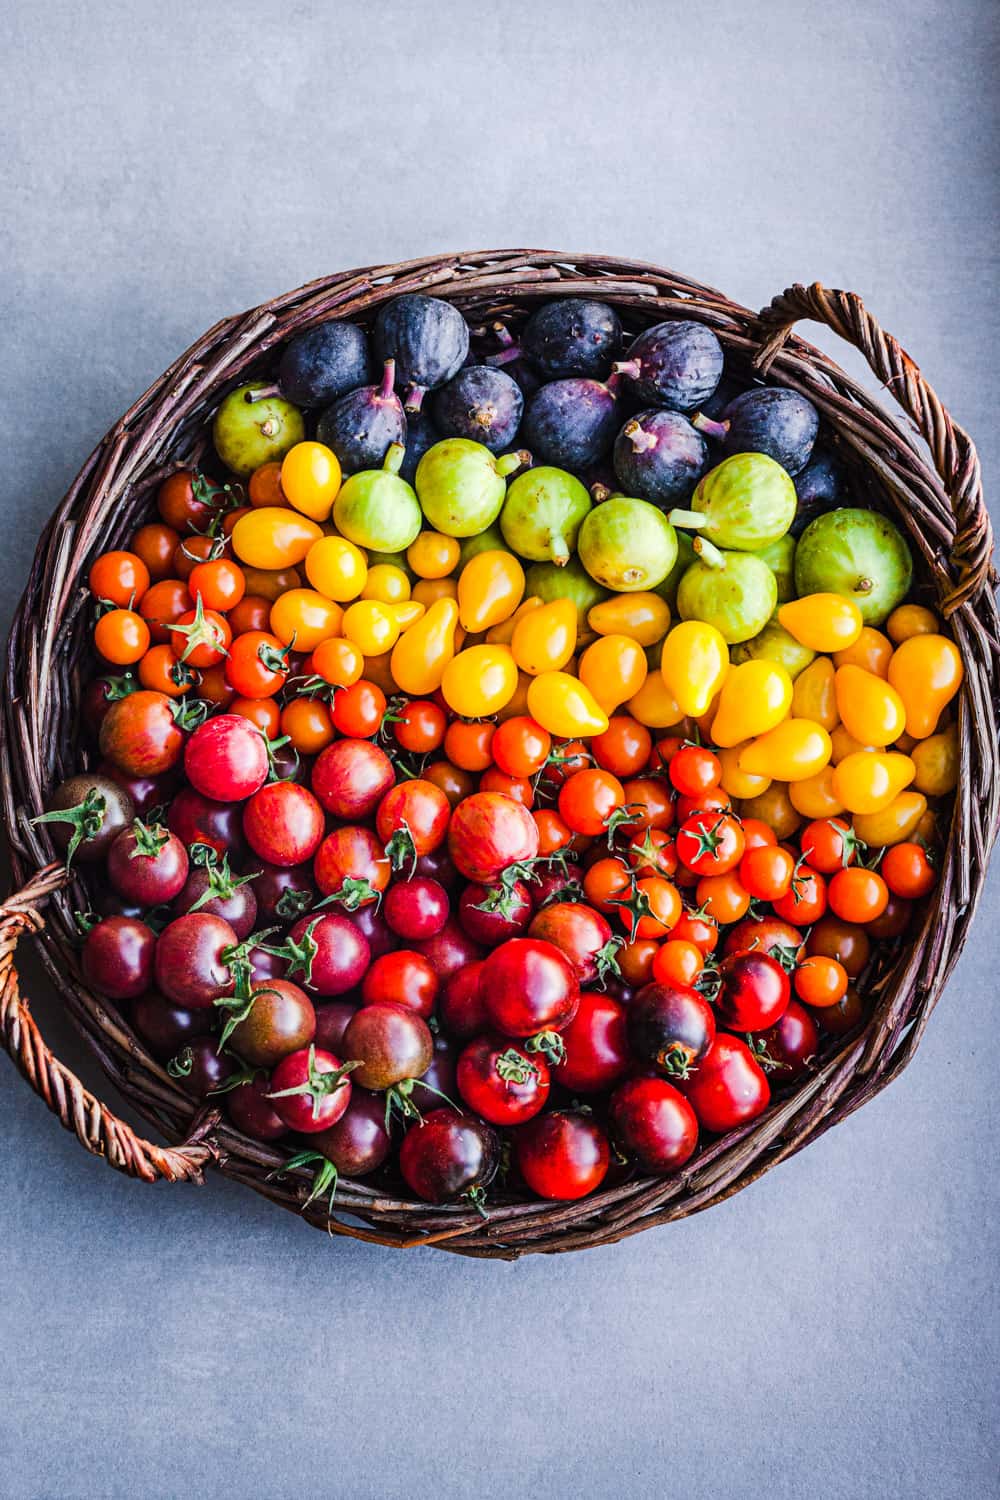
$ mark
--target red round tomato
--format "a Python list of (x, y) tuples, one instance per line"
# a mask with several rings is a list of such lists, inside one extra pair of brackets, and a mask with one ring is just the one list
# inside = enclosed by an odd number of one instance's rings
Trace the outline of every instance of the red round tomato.
[(721, 984), (715, 1004), (720, 1021), (730, 1029), (745, 1032), (762, 1030), (773, 1025), (787, 1009), (791, 993), (788, 975), (779, 962), (763, 953), (752, 952), (735, 954), (723, 960), (719, 970)]
[(725, 874), (735, 869), (743, 857), (745, 845), (742, 829), (735, 817), (723, 811), (715, 810), (702, 810), (693, 814), (682, 823), (676, 834), (676, 844), (679, 861), (688, 869), (703, 877)]
[(531, 861), (537, 855), (539, 837), (538, 828), (530, 812), (518, 803), (498, 793), (480, 792), (465, 799), (454, 811), (448, 831), (448, 846), (454, 865), (467, 880), (488, 884), (504, 869), (511, 864)]
[(583, 769), (570, 776), (563, 784), (559, 792), (558, 805), (560, 815), (573, 831), (584, 835), (597, 836), (606, 830), (611, 816), (625, 804), (625, 794), (621, 783), (609, 772), (598, 769)]
[(265, 783), (247, 802), (243, 816), (243, 833), (254, 852), (269, 863), (283, 867), (301, 864), (313, 856), (323, 836), (324, 822), (322, 809), (310, 791), (291, 781)]
[(351, 1098), (350, 1064), (344, 1065), (333, 1053), (312, 1046), (290, 1053), (279, 1062), (271, 1076), (268, 1099), (275, 1112), (289, 1128), (304, 1134), (316, 1133), (335, 1124), (345, 1113)]
[(859, 848), (863, 848), (849, 823), (840, 818), (833, 817), (811, 821), (801, 832), (799, 840), (802, 855), (812, 868), (824, 874), (831, 874), (854, 863)]
[(636, 1161), (643, 1171), (658, 1175), (665, 1175), (680, 1169), (694, 1153), (698, 1139), (698, 1121), (690, 1104), (678, 1089), (662, 1078), (638, 1077), (628, 1080), (619, 1086), (610, 1100), (609, 1123), (612, 1134), (623, 1153)]
[(652, 982), (645, 985), (629, 1004), (627, 1012), (628, 1039), (633, 1056), (641, 1063), (669, 1077), (686, 1077), (695, 1066), (699, 1066), (715, 1040), (716, 1022), (712, 1008), (699, 992), (688, 986)]
[(385, 695), (377, 685), (364, 679), (360, 680), (336, 693), (331, 710), (334, 725), (339, 732), (350, 737), (369, 738), (376, 734), (382, 725), (387, 706)]
[(553, 1200), (576, 1200), (594, 1191), (604, 1179), (610, 1162), (610, 1152), (606, 1134), (589, 1116), (571, 1111), (559, 1111), (540, 1115), (517, 1131), (514, 1138), (517, 1166), (528, 1187), (541, 1198)]
[(817, 921), (825, 912), (827, 905), (827, 887), (823, 876), (804, 865), (798, 864), (788, 891), (772, 904), (776, 915), (787, 922), (807, 926)]
[[(929, 894), (936, 882), (936, 872), (924, 846), (915, 842), (903, 842), (889, 848), (884, 855), (881, 865), (881, 874), (889, 891), (894, 896), (916, 901)], [(881, 913), (877, 913), (875, 918), (867, 917), (866, 921), (876, 920)], [(833, 902), (831, 888), (831, 907)]]
[(763, 1057), (771, 1061), (763, 1063), (766, 1071), (774, 1070), (775, 1082), (780, 1085), (794, 1080), (807, 1073), (818, 1051), (819, 1035), (815, 1019), (800, 1003), (793, 999), (783, 1014), (773, 1026), (758, 1034), (754, 1041), (763, 1047)]
[(613, 939), (610, 925), (603, 915), (581, 902), (559, 901), (542, 907), (533, 917), (529, 930), (530, 936), (553, 944), (569, 959), (581, 986), (603, 979), (609, 973), (618, 973), (615, 952), (621, 945), (621, 939)]
[(111, 703), (102, 720), (99, 733), (99, 746), (101, 754), (121, 770), (131, 775), (158, 775), (172, 768), (180, 760), (184, 738), (168, 696), (159, 692), (140, 689)]
[(707, 747), (683, 742), (670, 756), (667, 769), (671, 784), (681, 796), (697, 798), (719, 786), (722, 773), (721, 763), (716, 755)]
[(343, 738), (331, 744), (321, 751), (312, 767), (310, 781), (313, 792), (325, 810), (341, 821), (357, 821), (370, 817), (394, 784), (395, 772), (390, 758), (379, 746), (365, 738)]
[(731, 1035), (720, 1033), (697, 1069), (678, 1085), (692, 1107), (701, 1127), (715, 1134), (721, 1134), (747, 1123), (762, 1114), (770, 1102), (770, 1088), (767, 1077), (746, 1043)]
[(268, 772), (267, 748), (260, 732), (240, 715), (223, 714), (212, 717), (194, 731), (185, 748), (184, 765), (187, 779), (196, 790), (208, 797), (221, 802), (245, 800), (265, 784)]
[(438, 977), (428, 960), (422, 954), (406, 949), (397, 949), (375, 959), (365, 975), (362, 984), (362, 1000), (364, 1004), (395, 1003), (413, 1011), (426, 1020), (432, 1015), (439, 987)]
[(479, 1116), (495, 1125), (512, 1126), (522, 1124), (539, 1113), (545, 1105), (550, 1089), (550, 1071), (544, 1057), (514, 1044), (509, 1038), (488, 1035), (477, 1038), (468, 1044), (459, 1057), (456, 1076), (458, 1090), (464, 1102)]
[(551, 735), (531, 717), (526, 715), (513, 717), (498, 725), (491, 742), (492, 759), (501, 772), (516, 778), (531, 778), (546, 764), (551, 748)]
[(493, 951), (485, 961), (480, 974), (480, 988), (484, 1005), (493, 1025), (505, 1036), (530, 1037), (544, 1030), (558, 1030), (567, 1024), (576, 1012), (579, 1000), (579, 985), (570, 961), (553, 944), (532, 938), (513, 938)]
[(560, 1084), (574, 1093), (586, 1094), (602, 1092), (614, 1087), (627, 1073), (630, 1063), (626, 1027), (626, 1009), (620, 1002), (608, 995), (594, 991), (581, 992), (577, 1013), (562, 1032), (565, 1056), (556, 1073)]
[(323, 896), (335, 896), (346, 911), (354, 911), (370, 902), (376, 902), (389, 883), (391, 868), (382, 844), (370, 829), (349, 825), (334, 830), (325, 837), (316, 852), (314, 863), (314, 879)]
[(289, 650), (275, 635), (263, 630), (247, 630), (232, 641), (225, 665), (225, 679), (240, 697), (250, 699), (271, 697), (279, 691), (287, 679)]
[(376, 831), (383, 842), (392, 867), (397, 870), (409, 868), (411, 874), (416, 859), (437, 849), (445, 840), (451, 815), (451, 805), (445, 793), (431, 782), (418, 778), (398, 783), (383, 796), (376, 813)]

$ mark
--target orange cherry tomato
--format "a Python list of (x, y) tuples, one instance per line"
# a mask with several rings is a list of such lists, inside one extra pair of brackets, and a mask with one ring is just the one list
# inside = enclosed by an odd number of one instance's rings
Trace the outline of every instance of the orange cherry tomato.
[(676, 940), (671, 938), (660, 945), (654, 958), (652, 966), (652, 979), (664, 984), (692, 986), (704, 967), (704, 958), (699, 948), (693, 943), (684, 939)]
[(238, 564), (227, 558), (219, 558), (196, 565), (188, 576), (188, 589), (193, 599), (200, 595), (206, 608), (225, 613), (233, 609), (244, 597), (246, 586), (245, 578)]
[[(679, 892), (672, 882), (661, 876), (646, 876), (636, 882), (636, 894), (642, 911), (629, 934), (631, 942), (637, 939), (663, 939), (675, 925), (681, 914), (682, 904)], [(627, 931), (629, 930), (628, 913), (623, 910)]]
[(636, 939), (623, 945), (615, 955), (622, 977), (629, 986), (639, 987), (651, 981), (654, 962), (661, 943), (650, 939)]
[(936, 883), (936, 873), (925, 848), (917, 842), (902, 842), (891, 847), (887, 850), (881, 864), (881, 874), (889, 890), (894, 896), (914, 900), (927, 896)]
[(94, 643), (97, 650), (106, 661), (115, 665), (130, 665), (139, 661), (150, 648), (150, 631), (146, 622), (138, 612), (123, 608), (115, 608), (102, 615), (95, 626)]
[(552, 741), (549, 732), (528, 715), (521, 715), (507, 720), (498, 727), (492, 741), (491, 750), (493, 760), (500, 771), (517, 778), (531, 778), (545, 765), (551, 750)]
[(880, 916), (887, 905), (889, 892), (885, 881), (879, 873), (862, 866), (853, 866), (838, 871), (829, 882), (828, 895), (829, 905), (834, 914), (847, 922), (863, 924)]
[(248, 483), (248, 496), (252, 508), (271, 506), (276, 507), (287, 506), (288, 502), (281, 487), (281, 461), (273, 461), (263, 465), (253, 472)]
[(411, 699), (398, 709), (399, 718), (391, 725), (394, 737), (402, 749), (417, 754), (427, 754), (439, 748), (445, 739), (447, 716), (438, 704), (430, 700)]
[(232, 636), (228, 623), (223, 615), (213, 610), (205, 610), (199, 597), (193, 609), (183, 614), (177, 622), (170, 627), (172, 648), (177, 658), (199, 668), (209, 667), (216, 664), (227, 655)]
[(737, 871), (702, 877), (696, 885), (696, 899), (699, 907), (703, 907), (707, 915), (718, 925), (728, 925), (741, 919), (749, 909), (750, 896), (739, 880)]
[(168, 643), (172, 637), (167, 626), (178, 621), (194, 605), (185, 583), (175, 577), (153, 583), (142, 599), (139, 611), (149, 628), (151, 640), (156, 643)]
[(472, 774), (457, 767), (447, 760), (438, 760), (429, 764), (422, 773), (422, 779), (429, 781), (443, 792), (453, 808), (476, 790), (475, 778)]
[(448, 759), (459, 769), (474, 773), (485, 771), (492, 763), (491, 747), (496, 727), (490, 721), (468, 721), (456, 719), (449, 724), (444, 737), (444, 752)]
[(629, 828), (666, 830), (673, 825), (675, 817), (675, 805), (666, 782), (660, 777), (641, 777), (628, 780), (623, 783), (625, 801), (629, 814)]
[(543, 858), (569, 847), (572, 843), (574, 835), (572, 831), (554, 808), (541, 808), (534, 810), (533, 815), (539, 834), (539, 843), (538, 854)]
[(637, 777), (647, 764), (652, 750), (652, 737), (649, 730), (631, 715), (615, 714), (609, 720), (608, 730), (590, 740), (592, 755), (599, 766), (619, 777)]
[(842, 964), (833, 958), (817, 954), (805, 958), (794, 971), (793, 982), (795, 993), (802, 1002), (811, 1006), (822, 1008), (833, 1005), (840, 1001), (846, 993), (848, 985), (848, 974)]
[(92, 565), (88, 578), (88, 585), (93, 596), (99, 600), (105, 600), (125, 610), (136, 608), (150, 586), (150, 573), (144, 561), (134, 553), (126, 551), (110, 551), (99, 556)]
[(719, 935), (717, 922), (709, 913), (700, 909), (696, 910), (687, 909), (682, 914), (672, 931), (671, 940), (682, 940), (692, 942), (706, 958), (713, 954), (718, 944)]
[(281, 689), (288, 677), (288, 650), (278, 638), (266, 631), (246, 631), (232, 641), (226, 665), (226, 679), (240, 697), (253, 699), (271, 697)]
[(234, 637), (249, 631), (267, 631), (269, 625), (271, 602), (262, 596), (244, 593), (241, 599), (229, 612), (227, 617)]
[(227, 710), (235, 695), (235, 691), (227, 681), (224, 661), (201, 670), (199, 684), (196, 696)]
[(310, 756), (317, 754), (333, 741), (335, 733), (326, 704), (321, 700), (306, 696), (301, 696), (290, 700), (281, 710), (279, 721), (279, 734), (288, 736), (292, 746), (299, 754)]
[(805, 865), (797, 865), (788, 892), (773, 903), (775, 914), (787, 922), (800, 927), (814, 922), (823, 916), (828, 904), (827, 884), (823, 876)]
[(609, 772), (598, 769), (585, 769), (577, 772), (566, 780), (560, 790), (558, 801), (559, 812), (570, 828), (576, 832), (596, 837), (607, 829), (609, 820), (617, 809), (624, 806), (625, 794), (621, 782)]
[(171, 574), (187, 582), (192, 571), (199, 563), (211, 560), (222, 555), (224, 545), (219, 538), (200, 534), (183, 537), (175, 549), (171, 566)]
[(752, 898), (767, 901), (774, 901), (784, 896), (790, 889), (795, 869), (795, 860), (792, 854), (779, 845), (765, 844), (745, 852), (739, 866), (740, 880)]
[(236, 696), (231, 700), (228, 711), (246, 719), (270, 739), (278, 737), (280, 721), (280, 708), (272, 697), (251, 698)]
[(141, 685), (149, 690), (161, 692), (172, 698), (180, 697), (190, 689), (196, 688), (200, 681), (200, 673), (188, 664), (179, 662), (169, 644), (163, 643), (151, 646), (140, 660), (138, 666), (138, 674)]
[(507, 774), (494, 765), (486, 769), (480, 778), (479, 789), (485, 792), (495, 792), (509, 797), (529, 809), (533, 808), (535, 798), (533, 782), (529, 779), (516, 777)]
[(346, 736), (360, 738), (369, 738), (375, 735), (381, 727), (386, 710), (386, 697), (380, 688), (364, 678), (335, 694), (331, 712), (335, 727)]
[(151, 580), (158, 581), (170, 576), (173, 554), (180, 540), (180, 534), (165, 523), (153, 522), (139, 528), (131, 538), (130, 549), (145, 564)]
[(677, 878), (679, 866), (675, 840), (672, 835), (661, 829), (645, 827), (634, 833), (625, 851), (625, 855), (631, 868), (636, 872), (637, 878), (650, 875), (658, 875), (673, 879)]
[(320, 676), (327, 682), (338, 687), (348, 687), (359, 681), (365, 669), (365, 660), (361, 652), (352, 642), (340, 637), (331, 637), (319, 643), (311, 653), (311, 668), (313, 673)]
[(774, 830), (761, 820), (751, 817), (746, 817), (741, 820), (744, 837), (745, 850), (749, 851), (757, 848), (776, 845), (778, 840)]
[(615, 856), (608, 856), (597, 860), (589, 866), (584, 875), (583, 883), (586, 900), (606, 915), (614, 916), (621, 908), (618, 903), (628, 899), (634, 886), (634, 874), (624, 860)]

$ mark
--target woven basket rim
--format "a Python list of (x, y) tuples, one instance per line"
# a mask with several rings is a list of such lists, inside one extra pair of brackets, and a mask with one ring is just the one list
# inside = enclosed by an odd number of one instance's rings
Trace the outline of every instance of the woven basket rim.
[[(335, 273), (215, 324), (140, 396), (98, 444), (42, 533), (8, 642), (0, 756), (6, 820), (15, 875), (21, 885), (54, 856), (46, 830), (29, 827), (47, 789), (71, 767), (74, 704), (87, 642), (85, 596), (79, 584), (92, 557), (136, 523), (165, 473), (201, 458), (207, 420), (218, 401), (293, 332), (332, 316), (368, 321), (382, 301), (413, 289), (454, 300), (474, 322), (499, 317), (515, 322), (539, 300), (561, 295), (594, 296), (614, 304), (629, 329), (680, 316), (711, 325), (738, 371), (797, 389), (817, 405), (869, 503), (891, 511), (909, 534), (923, 579), (945, 609), (967, 670), (959, 705), (961, 772), (937, 890), (917, 933), (871, 976), (876, 1008), (862, 1031), (824, 1054), (820, 1067), (752, 1124), (704, 1146), (677, 1177), (627, 1180), (576, 1203), (500, 1202), (485, 1221), (464, 1205), (435, 1208), (356, 1183), (341, 1183), (333, 1218), (320, 1203), (305, 1210), (307, 1220), (337, 1233), (397, 1246), (433, 1244), (464, 1255), (504, 1258), (602, 1245), (721, 1202), (840, 1121), (892, 1081), (912, 1059), (940, 992), (961, 950), (982, 888), (1000, 809), (997, 724), (1000, 717), (1000, 633), (991, 561), (992, 541), (974, 446), (948, 415), (912, 360), (851, 294), (795, 285), (756, 314), (715, 289), (646, 262), (596, 255), (510, 249), (437, 256)], [(18, 1066), (83, 1144), (132, 1176), (198, 1179), (207, 1161), (285, 1207), (301, 1212), (309, 1175), (270, 1176), (288, 1154), (240, 1136), (210, 1106), (199, 1109), (150, 1055), (122, 1018), (83, 986), (76, 966), (71, 913), (81, 894), (51, 874), (3, 908), (0, 947), (3, 1042)], [(43, 1046), (19, 996), (12, 951), (20, 932), (40, 927), (35, 909), (47, 895), (53, 902), (40, 947), (43, 961), (77, 1029), (125, 1099), (179, 1149), (154, 1147), (114, 1119)], [(799, 317), (822, 321), (858, 348), (907, 415), (895, 418), (826, 354), (790, 332)]]

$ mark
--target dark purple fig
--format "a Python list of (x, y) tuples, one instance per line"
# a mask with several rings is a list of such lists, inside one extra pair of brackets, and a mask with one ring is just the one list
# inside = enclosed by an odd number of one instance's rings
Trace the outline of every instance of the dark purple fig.
[(797, 510), (790, 529), (791, 536), (798, 537), (810, 522), (819, 515), (842, 505), (844, 501), (845, 483), (843, 468), (838, 458), (831, 451), (814, 451), (810, 461), (795, 477), (794, 482), (797, 498)]
[(513, 445), (524, 410), (524, 398), (516, 381), (502, 370), (481, 364), (466, 366), (434, 395), (431, 405), (434, 424), (442, 436), (456, 436), (479, 442), (496, 454)]
[(254, 875), (233, 875), (226, 855), (205, 860), (191, 869), (173, 905), (175, 916), (201, 910), (222, 918), (230, 924), (241, 942), (253, 930), (257, 916), (257, 903), (252, 883)]
[[(420, 294), (405, 294), (382, 306), (377, 315), (374, 334), (376, 352), (382, 361), (394, 359), (397, 385), (404, 390), (404, 402), (407, 412), (419, 410), (425, 393), (443, 386), (464, 364), (469, 348), (469, 328), (461, 312), (444, 300)], [(367, 464), (362, 467), (376, 467), (378, 464)]]
[(363, 386), (344, 395), (320, 415), (317, 426), (317, 439), (332, 449), (346, 474), (380, 467), (390, 446), (395, 443), (406, 444), (407, 424), (402, 405), (394, 390), (395, 368), (392, 359), (386, 359), (381, 384)]
[(417, 467), (422, 456), (441, 439), (441, 435), (435, 428), (429, 417), (423, 411), (411, 413), (406, 420), (406, 435), (404, 456), (398, 472), (400, 477), (413, 486)]
[(703, 324), (690, 321), (660, 323), (639, 334), (629, 347), (624, 360), (614, 366), (615, 371), (627, 378), (638, 400), (643, 403), (678, 411), (694, 410), (711, 397), (722, 376), (724, 360), (723, 350), (716, 335)]
[(68, 865), (74, 857), (83, 862), (92, 862), (104, 857), (120, 832), (131, 825), (134, 815), (134, 804), (128, 793), (110, 777), (99, 773), (83, 772), (68, 778), (58, 785), (48, 799), (46, 812), (31, 821), (35, 824), (48, 824), (52, 841), (57, 850), (65, 855)]
[(257, 1140), (268, 1141), (276, 1140), (288, 1134), (288, 1128), (274, 1110), (268, 1098), (270, 1083), (268, 1076), (261, 1071), (249, 1075), (224, 1093), (226, 1111), (234, 1127), (243, 1134)]
[(642, 412), (625, 423), (614, 444), (614, 465), (616, 473), (626, 493), (663, 506), (671, 505), (689, 496), (708, 465), (709, 450), (706, 441), (682, 413), (664, 410)]
[(170, 1059), (187, 1041), (210, 1034), (216, 1018), (213, 1012), (202, 1009), (193, 1010), (176, 1005), (155, 991), (150, 991), (134, 1000), (131, 1011), (132, 1025), (154, 1056), (161, 1060)]
[(794, 476), (809, 462), (819, 428), (819, 417), (815, 407), (805, 398), (791, 390), (772, 387), (756, 387), (737, 396), (725, 409), (722, 420), (717, 422), (698, 414), (692, 420), (700, 431), (721, 441), (725, 456), (747, 452), (765, 453)]
[(699, 415), (714, 419), (721, 419), (727, 406), (747, 389), (746, 383), (724, 374), (714, 392), (700, 406)]
[(575, 471), (596, 464), (611, 448), (620, 418), (616, 375), (606, 383), (583, 377), (554, 381), (542, 386), (527, 402), (522, 429), (523, 440), (537, 462)]
[(543, 305), (527, 321), (520, 340), (520, 352), (548, 381), (578, 376), (603, 379), (610, 373), (612, 362), (621, 346), (621, 325), (615, 310), (606, 304), (585, 299), (565, 298)]
[(278, 392), (288, 400), (301, 407), (316, 407), (325, 405), (372, 380), (374, 371), (366, 334), (352, 323), (330, 320), (300, 333), (290, 340), (280, 360), (277, 384)]

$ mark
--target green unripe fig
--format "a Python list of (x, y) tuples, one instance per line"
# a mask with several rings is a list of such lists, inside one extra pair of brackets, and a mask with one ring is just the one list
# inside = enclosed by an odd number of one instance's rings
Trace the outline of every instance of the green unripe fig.
[(761, 659), (783, 666), (793, 680), (815, 659), (816, 653), (796, 640), (779, 622), (774, 615), (756, 636), (739, 644), (734, 645), (730, 653), (732, 664), (737, 665), (745, 661)]
[(387, 451), (382, 469), (359, 471), (344, 482), (334, 503), (333, 521), (340, 534), (357, 545), (377, 552), (396, 554), (405, 551), (422, 529), (421, 509), (413, 489), (397, 473), (405, 452), (401, 444), (392, 444)]
[(756, 555), (768, 564), (775, 576), (778, 590), (778, 605), (788, 602), (797, 597), (794, 580), (794, 566), (797, 543), (793, 536), (787, 534), (768, 546), (757, 551)]
[(449, 438), (435, 444), (423, 454), (416, 469), (415, 486), (423, 512), (432, 528), (452, 537), (469, 537), (481, 533), (495, 521), (504, 502), (507, 475), (527, 461), (527, 454), (519, 453), (498, 457), (482, 444), (463, 438)]
[(518, 476), (509, 486), (500, 516), (500, 526), (507, 545), (522, 557), (532, 561), (551, 561), (562, 567), (567, 563), (575, 547), (580, 526), (591, 508), (591, 499), (583, 484), (568, 472), (549, 466), (539, 466)]
[(579, 557), (590, 576), (607, 588), (621, 593), (655, 589), (667, 578), (677, 558), (677, 534), (663, 512), (645, 500), (614, 495), (586, 514), (580, 527), (577, 542)]
[(251, 401), (252, 394), (260, 388), (260, 382), (252, 382), (238, 387), (223, 400), (214, 419), (212, 433), (214, 446), (221, 461), (235, 474), (245, 478), (264, 463), (281, 460), (290, 448), (305, 439), (305, 428), (301, 410), (278, 396), (268, 395)]
[(729, 644), (748, 640), (759, 633), (777, 606), (777, 584), (773, 573), (766, 563), (752, 553), (732, 552), (720, 553), (717, 549), (695, 543), (700, 557), (684, 572), (678, 589), (677, 608), (682, 620), (696, 619), (715, 626)]
[(710, 542), (724, 549), (753, 552), (774, 543), (787, 532), (795, 516), (797, 499), (794, 483), (786, 471), (766, 454), (742, 453), (728, 457), (700, 480), (692, 497), (690, 509), (669, 511), (668, 519), (676, 525), (695, 529)]
[(912, 579), (912, 557), (909, 546), (897, 526), (886, 516), (861, 508), (840, 508), (820, 515), (807, 526), (798, 541), (795, 562), (795, 583), (798, 596), (819, 592), (832, 592), (848, 596), (859, 606), (865, 625), (879, 627), (908, 593)]

